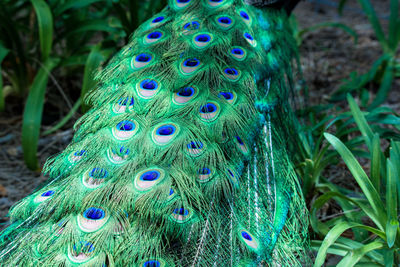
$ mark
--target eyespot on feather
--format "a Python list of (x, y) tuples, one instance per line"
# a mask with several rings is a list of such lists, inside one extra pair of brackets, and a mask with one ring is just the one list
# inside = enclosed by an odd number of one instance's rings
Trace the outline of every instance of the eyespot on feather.
[(134, 103), (134, 98), (132, 97), (122, 97), (124, 98), (120, 98), (117, 103), (114, 104), (113, 108), (113, 112), (118, 114), (125, 113), (127, 110), (130, 111), (133, 109)]
[(107, 178), (109, 174), (107, 170), (103, 168), (99, 168), (95, 167), (89, 171), (85, 172), (82, 178), (82, 181), (83, 183), (87, 188), (92, 189), (99, 187), (100, 185), (104, 183), (105, 179)]
[(139, 191), (146, 191), (150, 190), (159, 183), (165, 178), (165, 171), (159, 168), (151, 168), (142, 171), (137, 174), (134, 181), (135, 188)]
[(172, 141), (178, 134), (180, 130), (179, 126), (173, 123), (168, 123), (166, 124), (162, 124), (155, 127), (152, 133), (152, 139), (156, 144), (161, 145), (166, 145)]
[(184, 105), (196, 96), (198, 91), (195, 88), (191, 87), (182, 87), (184, 88), (180, 88), (178, 92), (173, 94), (173, 103), (177, 104), (178, 105)]
[(215, 120), (218, 116), (220, 112), (220, 108), (218, 104), (215, 102), (207, 102), (206, 104), (201, 106), (199, 112), (200, 116), (203, 121), (207, 121), (210, 122)]
[(123, 120), (116, 125), (116, 127), (112, 128), (112, 133), (114, 137), (118, 140), (126, 140), (130, 138), (134, 135), (135, 135), (138, 130), (138, 128), (135, 122), (133, 121), (127, 120)]
[(201, 65), (200, 60), (199, 60), (195, 58), (191, 58), (185, 60), (181, 63), (180, 68), (182, 74), (187, 75), (193, 74), (199, 69)]
[(193, 156), (197, 156), (201, 155), (204, 151), (204, 144), (200, 141), (192, 141), (188, 144), (187, 145), (187, 151), (189, 155)]
[(109, 217), (106, 213), (106, 211), (100, 208), (93, 207), (89, 207), (91, 208), (86, 209), (83, 213), (78, 215), (77, 220), (79, 228), (83, 231), (88, 233), (89, 232), (93, 232), (99, 230), (107, 221)]
[(156, 80), (152, 79), (145, 79), (136, 85), (136, 89), (140, 97), (144, 99), (149, 99), (153, 97), (159, 90), (160, 88), (159, 84)]

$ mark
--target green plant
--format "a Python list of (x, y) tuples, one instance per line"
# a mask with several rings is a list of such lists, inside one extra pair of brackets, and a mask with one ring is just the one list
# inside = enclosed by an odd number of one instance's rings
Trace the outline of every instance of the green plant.
[[(397, 136), (397, 141), (391, 140), (388, 148), (382, 152), (380, 134), (368, 125), (366, 116), (362, 113), (352, 97), (348, 96), (351, 112), (358, 129), (362, 135), (363, 143), (369, 149), (362, 155), (370, 160), (370, 175), (368, 176), (349, 148), (338, 138), (325, 132), (324, 136), (340, 155), (350, 171), (362, 192), (347, 190), (328, 182), (319, 186), (324, 186), (323, 194), (314, 201), (311, 208), (311, 223), (314, 231), (318, 234), (325, 236), (323, 241), (313, 241), (313, 247), (319, 251), (314, 266), (322, 266), (327, 253), (337, 254), (344, 257), (337, 266), (353, 266), (359, 262), (364, 264), (376, 266), (391, 266), (400, 264), (400, 230), (399, 226), (400, 188), (400, 143)], [(337, 200), (344, 214), (323, 222), (318, 219), (317, 211), (331, 199)], [(354, 232), (353, 239), (341, 235), (346, 231), (350, 229)]]
[(53, 133), (69, 120), (81, 104), (83, 112), (89, 108), (81, 101), (87, 92), (96, 85), (93, 79), (93, 71), (105, 61), (122, 46), (121, 40), (129, 37), (130, 33), (142, 22), (160, 9), (166, 0), (152, 1), (140, 1), (88, 0), (4, 0), (0, 8), (0, 63), (5, 67), (3, 71), (7, 86), (3, 86), (3, 80), (0, 76), (0, 111), (4, 109), (5, 99), (8, 95), (13, 94), (26, 99), (22, 131), (22, 140), (25, 162), (30, 169), (38, 169), (38, 164), (36, 156), (37, 146), (41, 128), (41, 121), (49, 76), (54, 82), (54, 70), (58, 70), (67, 77), (76, 73), (83, 73), (83, 79), (80, 97), (74, 105), (70, 105), (71, 111), (44, 134)]
[[(394, 80), (396, 76), (399, 76), (399, 62), (396, 55), (400, 44), (400, 29), (399, 6), (398, 0), (390, 0), (390, 12), (388, 29), (386, 35), (377, 16), (373, 6), (369, 0), (358, 0), (369, 21), (382, 48), (384, 54), (378, 59), (377, 59), (371, 68), (367, 73), (361, 75), (356, 72), (352, 72), (350, 76), (332, 96), (331, 100), (336, 101), (344, 99), (347, 93), (354, 91), (362, 92), (365, 96), (369, 96), (369, 94), (365, 87), (368, 83), (375, 83), (379, 85), (379, 88), (374, 99), (369, 106), (370, 111), (384, 102), (392, 86)], [(339, 12), (342, 12), (346, 0), (341, 0), (339, 7)]]

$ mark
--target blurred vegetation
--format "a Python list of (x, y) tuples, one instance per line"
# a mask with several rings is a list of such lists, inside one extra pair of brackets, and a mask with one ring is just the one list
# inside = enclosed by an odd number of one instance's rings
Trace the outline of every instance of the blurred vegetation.
[[(76, 73), (83, 73), (81, 92), (81, 96), (71, 108), (70, 113), (52, 128), (43, 134), (49, 134), (60, 128), (82, 104), (83, 112), (88, 109), (81, 101), (86, 93), (94, 86), (93, 75), (94, 70), (118, 51), (134, 30), (144, 21), (160, 10), (165, 6), (165, 0), (147, 0), (141, 1), (115, 0), (4, 0), (0, 6), (0, 62), (2, 73), (0, 77), (0, 111), (4, 110), (6, 103), (4, 99), (11, 94), (19, 96), (25, 103), (23, 118), (22, 139), (25, 162), (30, 169), (38, 169), (37, 152), (37, 144), (39, 140), (44, 101), (49, 78), (56, 83), (53, 72), (61, 72), (64, 78), (75, 77)], [(60, 86), (55, 86), (59, 89), (61, 97), (66, 98)], [(4, 87), (3, 75), (8, 83)]]
[[(388, 93), (392, 88), (396, 77), (400, 77), (400, 62), (397, 54), (400, 46), (399, 0), (390, 0), (390, 12), (388, 30), (384, 31), (370, 0), (357, 0), (360, 6), (367, 17), (384, 53), (378, 58), (367, 73), (361, 74), (354, 72), (343, 83), (338, 90), (332, 93), (328, 104), (309, 106), (301, 113), (306, 125), (302, 132), (303, 148), (300, 153), (301, 159), (296, 168), (299, 176), (303, 178), (303, 192), (309, 204), (312, 233), (312, 247), (317, 253), (314, 266), (324, 266), (327, 254), (339, 255), (341, 259), (336, 266), (400, 266), (400, 229), (399, 224), (400, 204), (400, 117), (395, 111), (380, 105), (387, 100)], [(344, 24), (335, 22), (323, 22), (294, 32), (299, 46), (305, 33), (324, 27), (337, 27), (354, 37), (355, 43), (357, 42), (357, 34), (352, 28)], [(337, 170), (343, 172), (343, 162), (349, 170), (349, 174), (344, 173), (346, 186), (335, 184), (333, 177), (329, 177), (329, 170)], [(342, 213), (322, 217), (322, 210), (328, 206), (338, 206)], [(347, 99), (350, 110), (341, 108), (336, 102)], [(348, 1), (340, 0), (338, 11), (340, 15)], [(359, 100), (361, 106), (367, 110), (362, 112), (351, 94)], [(366, 88), (378, 88), (373, 99), (373, 93)], [(297, 24), (292, 20), (293, 26)]]

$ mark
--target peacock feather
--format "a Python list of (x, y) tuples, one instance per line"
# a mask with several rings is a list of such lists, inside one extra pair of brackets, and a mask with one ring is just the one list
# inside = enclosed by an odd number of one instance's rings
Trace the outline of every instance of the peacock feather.
[(288, 102), (293, 85), (296, 57), (296, 48), (285, 11), (269, 8), (257, 8), (238, 0), (169, 0), (169, 5), (161, 12), (140, 26), (133, 34), (130, 41), (97, 76), (100, 85), (86, 98), (93, 108), (75, 124), (76, 133), (70, 145), (62, 152), (47, 161), (43, 171), (51, 177), (47, 184), (15, 205), (10, 212), (11, 224), (2, 234), (0, 244), (0, 262), (5, 266), (141, 266), (148, 267), (181, 266), (298, 266), (304, 263), (304, 251), (306, 231), (306, 212), (292, 164), (291, 133), (296, 131)]

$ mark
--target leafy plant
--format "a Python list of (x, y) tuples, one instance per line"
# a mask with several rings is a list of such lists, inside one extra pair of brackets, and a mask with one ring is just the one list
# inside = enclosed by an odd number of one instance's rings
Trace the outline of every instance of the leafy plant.
[[(370, 83), (375, 83), (379, 84), (379, 88), (375, 97), (369, 107), (370, 110), (377, 107), (385, 101), (394, 81), (395, 77), (398, 76), (399, 62), (397, 59), (396, 54), (400, 45), (400, 28), (399, 5), (399, 0), (390, 0), (390, 13), (387, 34), (385, 34), (381, 24), (377, 16), (373, 6), (369, 0), (358, 0), (369, 21), (382, 48), (384, 54), (378, 59), (377, 59), (371, 68), (367, 73), (361, 75), (356, 72), (352, 72), (348, 80), (344, 82), (337, 92), (333, 94), (331, 99), (335, 101), (344, 99), (347, 93), (354, 91), (357, 91), (367, 93), (365, 86)], [(339, 12), (342, 12), (346, 0), (341, 0), (339, 7)]]
[(138, 25), (158, 11), (165, 4), (165, 0), (153, 1), (136, 1), (122, 0), (118, 1), (110, 0), (4, 0), (0, 8), (0, 62), (4, 67), (5, 79), (9, 85), (3, 87), (3, 80), (0, 76), (0, 111), (4, 109), (5, 97), (11, 94), (27, 99), (25, 105), (22, 132), (22, 140), (25, 162), (30, 169), (38, 169), (38, 164), (36, 156), (38, 139), (40, 135), (41, 120), (49, 76), (54, 81), (53, 72), (58, 69), (66, 76), (82, 73), (83, 81), (80, 97), (72, 107), (70, 112), (45, 133), (49, 134), (60, 128), (77, 110), (80, 104), (85, 112), (88, 108), (82, 100), (87, 92), (95, 86), (93, 79), (93, 71), (121, 47), (123, 38), (128, 38)]
[[(353, 266), (359, 262), (376, 266), (391, 266), (400, 264), (400, 230), (399, 226), (400, 188), (400, 142), (392, 139), (388, 148), (382, 151), (379, 131), (375, 131), (368, 125), (366, 116), (362, 113), (352, 97), (348, 96), (351, 112), (358, 129), (362, 135), (363, 142), (369, 150), (364, 156), (370, 160), (370, 175), (368, 176), (349, 148), (338, 138), (328, 133), (323, 134), (326, 139), (343, 159), (361, 190), (361, 192), (350, 191), (328, 182), (321, 186), (325, 186), (324, 193), (316, 199), (311, 208), (311, 223), (314, 231), (319, 234), (325, 236), (323, 241), (313, 241), (313, 247), (319, 250), (314, 266), (322, 266), (328, 253), (344, 256), (337, 266)], [(317, 211), (331, 199), (335, 199), (343, 209), (343, 214), (324, 222), (320, 221), (317, 216)], [(350, 229), (354, 232), (354, 239), (342, 236), (344, 232)]]

